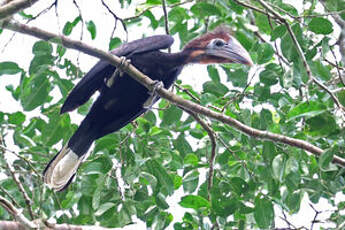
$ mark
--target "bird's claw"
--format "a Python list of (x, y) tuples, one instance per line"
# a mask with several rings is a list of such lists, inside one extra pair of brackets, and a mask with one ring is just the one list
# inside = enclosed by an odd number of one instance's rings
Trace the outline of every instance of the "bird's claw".
[(121, 59), (120, 64), (116, 69), (112, 75), (106, 82), (107, 87), (112, 87), (114, 83), (116, 77), (118, 76), (122, 77), (124, 73), (123, 69), (125, 69), (129, 66), (130, 62), (130, 59), (126, 59), (126, 57), (122, 56), (119, 58)]
[(145, 102), (143, 105), (143, 107), (147, 109), (151, 109), (152, 106), (157, 98), (158, 97), (159, 97), (156, 92), (158, 90), (164, 87), (164, 85), (162, 81), (158, 81), (156, 79), (152, 85), (153, 86), (152, 90), (148, 92), (150, 95), (150, 96)]

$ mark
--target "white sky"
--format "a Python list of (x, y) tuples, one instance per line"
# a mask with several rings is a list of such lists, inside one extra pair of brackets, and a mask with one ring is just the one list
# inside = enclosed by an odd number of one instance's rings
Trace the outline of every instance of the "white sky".
[[(83, 41), (93, 46), (107, 50), (108, 44), (114, 21), (103, 6), (97, 1), (81, 1), (77, 1), (81, 8), (84, 21), (93, 20), (97, 27), (97, 35), (95, 40), (91, 40), (89, 32), (84, 27), (84, 32)], [(12, 40), (3, 51), (1, 51), (13, 33), (5, 30), (0, 36), (0, 62), (5, 61), (12, 61), (18, 63), (22, 69), (28, 69), (31, 60), (33, 56), (31, 51), (33, 43), (38, 40), (31, 37), (18, 34)], [(67, 20), (72, 21), (79, 13), (72, 3), (72, 1), (65, 1), (59, 8), (59, 20), (56, 20), (54, 9), (42, 16), (37, 20), (30, 23), (29, 25), (37, 26), (45, 30), (57, 33), (62, 30), (63, 26)], [(22, 109), (19, 103), (13, 99), (11, 95), (4, 87), (10, 84), (17, 86), (20, 78), (18, 75), (0, 76), (0, 111), (7, 112), (14, 112)], [(189, 65), (184, 69), (179, 78), (186, 84), (192, 85), (196, 91), (201, 91), (203, 82), (209, 80), (207, 73), (206, 66), (194, 65)], [(305, 195), (299, 213), (288, 217), (289, 221), (296, 226), (305, 226), (309, 228), (315, 213), (308, 204), (307, 195)], [(167, 211), (172, 213), (174, 217), (174, 222), (181, 221), (184, 214), (184, 209), (179, 206), (180, 197), (184, 195), (182, 187), (172, 196), (167, 199), (170, 207)], [(147, 18), (142, 29), (137, 26), (133, 27), (128, 26), (129, 34), (129, 41), (141, 38), (143, 34), (149, 35), (156, 34), (165, 34), (162, 28), (155, 31), (147, 28)], [(86, 73), (97, 60), (87, 55), (80, 54), (80, 67)], [(113, 9), (119, 17), (127, 17), (136, 14), (134, 9), (121, 10), (118, 4)], [(325, 199), (321, 199), (319, 203), (314, 207), (318, 210), (326, 210), (333, 209)], [(45, 1), (40, 1), (33, 8), (24, 12), (35, 14), (45, 7)], [(279, 208), (275, 206), (276, 214), (276, 227), (283, 227), (287, 225), (278, 216), (282, 216)], [(138, 220), (138, 224), (122, 228), (128, 230), (145, 229), (145, 224)], [(117, 29), (115, 33), (120, 38), (125, 39), (121, 23), (118, 21)], [(78, 40), (80, 35), (80, 23), (72, 33), (71, 38)], [(68, 50), (66, 56), (75, 61), (79, 52)], [(175, 37), (175, 42), (172, 48), (172, 52), (179, 50), (179, 45), (178, 38)], [(29, 113), (28, 117), (34, 116), (39, 114), (39, 108)], [(79, 122), (81, 117), (73, 113), (72, 117), (75, 123)], [(13, 150), (18, 151), (18, 147), (14, 146), (12, 141), (8, 138), (7, 142), (12, 143), (10, 147)], [(201, 172), (200, 182), (205, 180), (205, 172)], [(301, 1), (297, 1), (289, 0), (293, 5), (301, 4)], [(324, 220), (330, 213), (325, 212), (320, 220)], [(314, 229), (318, 229), (320, 225), (315, 224)], [(339, 200), (344, 200), (344, 197), (339, 195)], [(116, 1), (112, 1), (113, 5), (119, 3)], [(58, 90), (56, 94), (60, 97)], [(172, 224), (169, 229), (173, 229)], [(255, 66), (251, 73), (255, 70)], [(59, 1), (60, 5), (63, 2)], [(223, 76), (224, 80), (227, 77)]]

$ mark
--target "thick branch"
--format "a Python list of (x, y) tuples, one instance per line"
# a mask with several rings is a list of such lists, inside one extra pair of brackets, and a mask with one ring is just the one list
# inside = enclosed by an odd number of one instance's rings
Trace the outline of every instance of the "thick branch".
[[(293, 138), (282, 135), (256, 129), (246, 125), (232, 118), (189, 101), (185, 100), (178, 96), (163, 88), (160, 88), (155, 91), (163, 98), (173, 103), (186, 109), (219, 121), (229, 125), (242, 132), (252, 137), (259, 139), (265, 139), (282, 143), (302, 149), (312, 153), (317, 156), (319, 156), (325, 151), (311, 144), (306, 141)], [(115, 66), (121, 68), (137, 81), (143, 85), (149, 90), (153, 90), (155, 83), (154, 81), (142, 73), (132, 65), (125, 66), (121, 65), (121, 60), (119, 57), (115, 56), (96, 48), (94, 48), (81, 42), (72, 40), (68, 38), (44, 31), (38, 28), (29, 26), (14, 22), (10, 22), (3, 25), (5, 28), (33, 36), (41, 39), (48, 40), (55, 43), (61, 44), (68, 48), (79, 50), (87, 54), (107, 61), (111, 63)], [(332, 161), (342, 166), (345, 166), (345, 159), (335, 156)]]
[(39, 0), (19, 0), (15, 1), (12, 1), (5, 5), (1, 7), (0, 8), (0, 20), (7, 17), (12, 15), (24, 9), (29, 7), (38, 1)]
[[(0, 206), (1, 206), (16, 219), (16, 220), (20, 222), (18, 224), (22, 227), (17, 229), (32, 229), (36, 228), (36, 225), (25, 217), (21, 212), (20, 210), (19, 210), (15, 207), (5, 198), (0, 195)], [(3, 221), (0, 221), (0, 229), (9, 229), (7, 228), (1, 228), (1, 222)]]

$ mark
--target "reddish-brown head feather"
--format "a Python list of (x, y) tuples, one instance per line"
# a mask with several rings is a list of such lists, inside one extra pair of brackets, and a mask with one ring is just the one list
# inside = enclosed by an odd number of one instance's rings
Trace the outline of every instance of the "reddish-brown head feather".
[(195, 39), (190, 42), (184, 47), (183, 51), (188, 53), (189, 56), (186, 63), (198, 63), (202, 64), (219, 63), (241, 63), (243, 64), (252, 65), (252, 61), (248, 53), (235, 38), (231, 36), (231, 31), (228, 27), (224, 26), (219, 26), (214, 30), (199, 37)]
[(231, 34), (232, 34), (231, 30), (227, 27), (223, 25), (221, 26), (219, 26), (212, 31), (205, 34), (191, 41), (185, 45), (184, 49), (196, 49), (205, 48), (212, 39), (219, 38), (224, 40), (227, 41), (231, 39)]

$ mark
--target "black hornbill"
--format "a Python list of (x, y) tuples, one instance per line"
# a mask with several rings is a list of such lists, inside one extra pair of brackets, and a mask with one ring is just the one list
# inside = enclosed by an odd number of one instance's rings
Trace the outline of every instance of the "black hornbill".
[[(87, 115), (66, 145), (49, 163), (44, 171), (44, 182), (55, 190), (62, 190), (70, 184), (78, 168), (91, 145), (95, 140), (120, 129), (145, 112), (160, 97), (150, 94), (148, 90), (125, 73), (119, 73), (114, 66), (107, 62), (101, 60), (86, 74), (70, 93), (61, 109), (61, 113), (69, 112), (83, 104), (98, 90), (100, 94)], [(191, 63), (207, 64), (212, 63), (240, 63), (248, 65), (253, 65), (250, 56), (234, 37), (232, 37), (226, 27), (222, 26), (193, 40), (186, 45), (180, 53), (166, 53), (159, 51), (170, 47), (174, 40), (170, 35), (159, 35), (136, 40), (123, 45), (111, 52), (112, 54), (125, 57), (139, 70), (154, 80), (161, 81), (166, 89), (170, 87), (180, 73), (184, 65)]]

